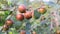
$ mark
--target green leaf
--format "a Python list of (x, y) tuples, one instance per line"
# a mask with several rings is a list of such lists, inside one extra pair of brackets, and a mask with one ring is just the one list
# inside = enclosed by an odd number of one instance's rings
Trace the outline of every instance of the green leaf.
[(8, 3), (8, 5), (11, 5), (12, 4), (9, 0)]
[(11, 32), (9, 32), (9, 34), (14, 34)]
[(39, 19), (41, 15), (37, 10), (34, 10), (34, 15), (35, 19)]
[(10, 31), (7, 33), (12, 34), (18, 34), (18, 33), (15, 28), (10, 28)]
[(5, 15), (9, 15), (9, 11), (5, 11)]

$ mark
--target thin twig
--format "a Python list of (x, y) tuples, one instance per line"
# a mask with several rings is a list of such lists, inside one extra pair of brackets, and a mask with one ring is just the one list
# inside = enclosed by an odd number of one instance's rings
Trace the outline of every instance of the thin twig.
[(8, 11), (6, 10), (0, 9), (0, 11)]

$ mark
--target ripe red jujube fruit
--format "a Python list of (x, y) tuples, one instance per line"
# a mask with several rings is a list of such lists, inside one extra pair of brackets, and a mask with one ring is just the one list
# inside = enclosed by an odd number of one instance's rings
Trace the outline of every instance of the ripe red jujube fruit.
[(32, 12), (28, 11), (25, 13), (24, 12), (24, 16), (27, 20), (28, 19), (32, 18)]
[(20, 5), (18, 8), (19, 12), (21, 13), (25, 13), (26, 11), (26, 7), (24, 5)]
[(17, 14), (16, 17), (17, 20), (22, 21), (24, 19), (24, 15), (22, 14)]
[(6, 25), (10, 26), (13, 25), (13, 21), (9, 19), (7, 20), (6, 21)]
[(39, 8), (38, 11), (39, 13), (44, 14), (46, 11), (46, 9), (44, 8)]
[(6, 25), (4, 25), (2, 29), (4, 30), (2, 31), (6, 31), (10, 28)]
[(19, 33), (22, 34), (26, 34), (26, 32), (27, 31), (23, 30)]
[(58, 30), (57, 29), (56, 34), (60, 34), (60, 30)]
[(33, 30), (32, 34), (36, 34), (35, 30), (34, 32)]

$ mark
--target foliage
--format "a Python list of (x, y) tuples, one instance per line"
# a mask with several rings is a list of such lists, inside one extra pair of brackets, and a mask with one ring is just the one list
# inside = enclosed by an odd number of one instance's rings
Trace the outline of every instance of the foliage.
[[(36, 31), (37, 34), (55, 34), (53, 33), (57, 30), (56, 29), (54, 26), (52, 30), (51, 28), (51, 18), (52, 20), (51, 12), (53, 11), (54, 12), (52, 9), (56, 6), (53, 7), (43, 3), (42, 1), (42, 5), (39, 0), (39, 2), (37, 1), (36, 0), (30, 3), (29, 0), (24, 1), (22, 0), (13, 0), (11, 1), (7, 0), (9, 1), (5, 0), (1, 0), (0, 3), (0, 5), (7, 5), (7, 7), (5, 7), (5, 8), (9, 7), (7, 8), (10, 8), (9, 10), (5, 11), (4, 10), (4, 14), (0, 13), (0, 25), (6, 24), (5, 23), (7, 16), (12, 15), (10, 14), (11, 7), (12, 8), (15, 7), (17, 8), (14, 10), (13, 9), (13, 14), (10, 19), (15, 23), (9, 28), (8, 33), (9, 34), (19, 34), (21, 30), (26, 30), (26, 32), (29, 31)], [(23, 4), (27, 6), (28, 7), (31, 5), (33, 7), (34, 11), (34, 18), (29, 19), (25, 19), (22, 21), (20, 21), (16, 20), (16, 15), (18, 6), (21, 4)], [(46, 13), (42, 14), (38, 13), (36, 9), (42, 7), (40, 6), (45, 5), (46, 10), (47, 9)], [(45, 18), (43, 21), (41, 19), (43, 15)], [(3, 6), (0, 6), (0, 8), (3, 9), (1, 7), (3, 7)], [(28, 8), (27, 7), (27, 9), (28, 9)], [(54, 8), (54, 10), (55, 10), (55, 9)], [(2, 32), (1, 31), (1, 33), (2, 33)]]

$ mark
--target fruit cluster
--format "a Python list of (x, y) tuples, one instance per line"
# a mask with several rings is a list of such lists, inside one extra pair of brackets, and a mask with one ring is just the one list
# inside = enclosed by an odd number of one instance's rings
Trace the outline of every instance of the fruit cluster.
[[(30, 11), (25, 9), (27, 8), (23, 5), (20, 5), (18, 8), (18, 9), (21, 14), (17, 14), (16, 17), (16, 19), (21, 21), (25, 18), (28, 19), (32, 18), (32, 16), (34, 13), (34, 11), (30, 10)], [(45, 8), (40, 8), (36, 10), (38, 11), (36, 12), (43, 14), (47, 11), (46, 10)]]
[[(39, 18), (39, 15), (38, 15), (38, 18), (37, 15), (35, 15), (35, 12), (36, 14), (44, 14), (46, 12), (45, 6), (44, 8), (41, 7), (41, 8), (39, 8), (35, 10), (27, 10), (27, 8), (25, 7), (25, 5), (21, 5), (18, 7), (18, 10), (20, 12), (20, 14), (18, 14), (15, 16), (18, 21), (23, 21), (25, 19), (29, 20), (30, 18), (34, 17), (35, 19), (38, 19)], [(14, 23), (11, 19), (8, 19), (8, 20), (7, 19), (2, 29), (2, 30), (7, 31)], [(24, 30), (20, 32), (20, 34), (26, 34), (26, 32)], [(32, 34), (36, 34), (36, 32), (34, 31), (32, 32)], [(44, 17), (43, 16), (41, 20), (44, 20)], [(37, 12), (37, 13), (36, 13)], [(35, 17), (36, 17), (36, 18)]]
[(2, 29), (3, 31), (7, 31), (9, 28), (10, 27), (13, 25), (13, 21), (9, 19), (7, 20), (6, 21)]

